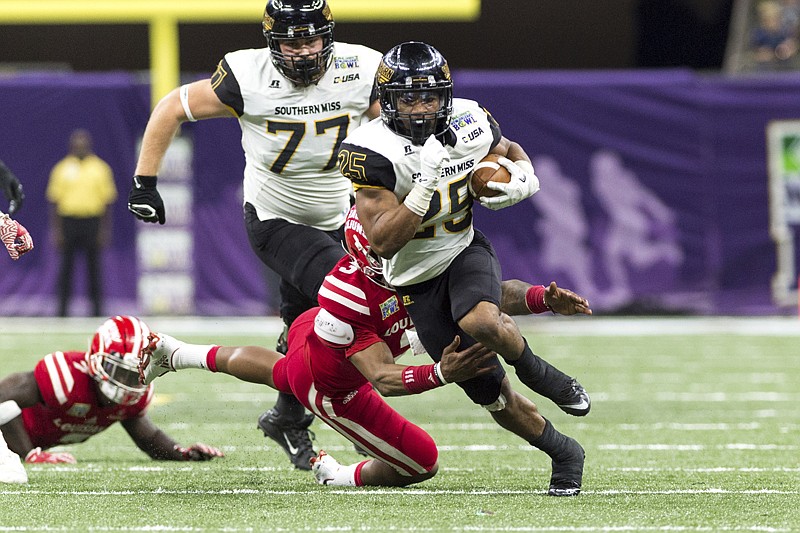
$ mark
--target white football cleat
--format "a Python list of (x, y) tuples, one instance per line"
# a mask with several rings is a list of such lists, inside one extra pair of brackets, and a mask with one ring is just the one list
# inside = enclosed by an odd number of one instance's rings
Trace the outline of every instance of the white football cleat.
[(312, 472), (318, 484), (327, 485), (334, 481), (337, 473), (342, 466), (341, 464), (332, 457), (322, 450), (320, 450), (319, 454), (310, 460)]
[(175, 369), (172, 363), (172, 358), (176, 351), (185, 344), (185, 343), (165, 334), (157, 333), (151, 333), (148, 337), (149, 342), (148, 346), (142, 349), (140, 356), (139, 370), (140, 380), (144, 385), (148, 385), (153, 382), (156, 378), (162, 376), (168, 372), (174, 372)]
[(28, 478), (27, 473), (18, 455), (9, 449), (0, 431), (0, 483), (9, 483), (24, 484), (28, 482)]

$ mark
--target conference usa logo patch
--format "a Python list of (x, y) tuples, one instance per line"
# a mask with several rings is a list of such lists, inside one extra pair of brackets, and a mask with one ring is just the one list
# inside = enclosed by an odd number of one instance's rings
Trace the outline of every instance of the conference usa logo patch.
[(387, 319), (390, 316), (400, 311), (400, 305), (397, 297), (393, 295), (388, 299), (380, 304), (381, 316), (383, 320)]

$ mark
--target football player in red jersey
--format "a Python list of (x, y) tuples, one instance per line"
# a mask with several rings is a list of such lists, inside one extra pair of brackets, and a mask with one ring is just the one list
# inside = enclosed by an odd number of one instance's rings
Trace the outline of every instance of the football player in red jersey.
[[(459, 382), (493, 371), (496, 354), (476, 344), (464, 351), (457, 351), (458, 337), (444, 351), (442, 359), (435, 364), (412, 366), (395, 364), (395, 358), (406, 352), (410, 345), (418, 352), (412, 331), (413, 325), (398, 294), (383, 279), (380, 261), (372, 252), (355, 213), (351, 208), (345, 223), (345, 238), (348, 253), (325, 278), (318, 297), (320, 307), (307, 311), (293, 323), (288, 336), (288, 351), (285, 357), (275, 351), (255, 346), (232, 347), (188, 344), (164, 334), (154, 333), (150, 344), (144, 349), (140, 370), (145, 384), (168, 372), (188, 368), (200, 368), (229, 374), (245, 381), (265, 384), (280, 391), (291, 392), (314, 414), (374, 458), (350, 465), (341, 465), (323, 451), (312, 459), (312, 470), (319, 484), (346, 486), (376, 485), (403, 486), (422, 481), (435, 475), (438, 468), (438, 451), (431, 436), (396, 412), (380, 397), (420, 393), (453, 382)], [(552, 285), (546, 289), (514, 281), (508, 284), (507, 303), (515, 308), (529, 306), (533, 294), (538, 300), (531, 312), (546, 310), (545, 302), (561, 314), (590, 313), (588, 302), (570, 291)], [(506, 379), (506, 398), (510, 405), (525, 403), (525, 413), (537, 415), (535, 404), (511, 391)]]
[(32, 372), (11, 374), (0, 382), (0, 405), (10, 412), (14, 408), (14, 417), (4, 417), (3, 432), (11, 450), (24, 457), (27, 463), (76, 463), (74, 456), (67, 452), (48, 452), (49, 448), (62, 444), (72, 444), (84, 441), (119, 421), (138, 447), (153, 459), (202, 461), (224, 456), (220, 450), (200, 443), (182, 447), (159, 428), (145, 415), (153, 394), (152, 387), (140, 385), (138, 378), (139, 353), (151, 332), (144, 322), (134, 316), (116, 316), (106, 320), (91, 337), (89, 351), (59, 351), (49, 354), (39, 361)]

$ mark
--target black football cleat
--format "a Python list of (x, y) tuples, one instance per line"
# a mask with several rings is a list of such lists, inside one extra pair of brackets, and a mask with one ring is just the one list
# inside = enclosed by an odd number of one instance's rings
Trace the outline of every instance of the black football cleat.
[(558, 461), (552, 460), (552, 472), (548, 495), (557, 497), (578, 496), (581, 490), (583, 469), (585, 456), (585, 452), (578, 442), (571, 438), (567, 437), (567, 445), (568, 449), (563, 453), (563, 457)]
[(559, 395), (554, 401), (559, 408), (568, 414), (575, 416), (585, 416), (589, 413), (591, 406), (591, 401), (589, 396), (584, 388), (575, 378), (571, 378)]
[(316, 456), (311, 440), (315, 436), (308, 428), (315, 418), (313, 414), (307, 414), (298, 422), (282, 420), (275, 410), (271, 409), (262, 414), (258, 420), (258, 428), (269, 438), (276, 442), (285, 451), (295, 468), (303, 470), (311, 470), (311, 458)]

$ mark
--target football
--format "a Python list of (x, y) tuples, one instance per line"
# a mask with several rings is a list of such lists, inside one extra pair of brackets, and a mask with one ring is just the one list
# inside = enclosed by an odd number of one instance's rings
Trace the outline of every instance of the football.
[(511, 176), (507, 169), (496, 161), (502, 156), (490, 153), (479, 162), (472, 171), (469, 183), (469, 189), (472, 196), (476, 198), (485, 197), (494, 197), (499, 192), (485, 186), (489, 181), (509, 183)]

